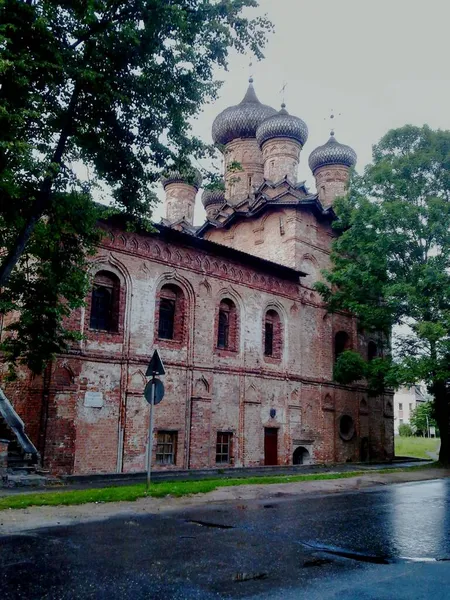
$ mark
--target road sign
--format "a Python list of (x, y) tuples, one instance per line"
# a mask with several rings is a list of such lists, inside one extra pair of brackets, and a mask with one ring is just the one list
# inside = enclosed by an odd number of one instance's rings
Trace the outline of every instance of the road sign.
[(165, 369), (158, 351), (156, 348), (149, 364), (146, 372), (146, 376), (150, 376), (163, 375), (165, 374)]
[[(145, 398), (150, 405), (153, 397), (153, 404), (156, 405), (160, 403), (164, 396), (165, 391), (163, 383), (161, 380), (154, 378), (147, 383), (145, 388), (144, 393)], [(152, 386), (154, 388), (152, 391)]]

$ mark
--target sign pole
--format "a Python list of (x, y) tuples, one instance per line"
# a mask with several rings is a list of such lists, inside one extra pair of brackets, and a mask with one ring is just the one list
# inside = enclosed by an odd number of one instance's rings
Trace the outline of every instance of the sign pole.
[(146, 492), (148, 492), (150, 486), (151, 478), (152, 449), (153, 445), (153, 417), (154, 399), (156, 380), (153, 374), (151, 385), (151, 391), (150, 412), (149, 435), (148, 445), (147, 468), (147, 475)]

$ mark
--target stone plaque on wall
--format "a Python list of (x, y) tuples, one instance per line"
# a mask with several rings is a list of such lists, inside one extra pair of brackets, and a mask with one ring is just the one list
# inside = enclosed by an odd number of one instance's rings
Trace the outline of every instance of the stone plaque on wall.
[(103, 405), (103, 393), (101, 392), (87, 392), (85, 393), (84, 402), (84, 406), (89, 407), (97, 408), (101, 408)]

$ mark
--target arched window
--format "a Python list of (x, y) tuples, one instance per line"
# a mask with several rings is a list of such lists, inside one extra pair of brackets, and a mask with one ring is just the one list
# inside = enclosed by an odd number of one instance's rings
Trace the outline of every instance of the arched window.
[(346, 350), (350, 349), (350, 339), (347, 333), (343, 331), (338, 331), (335, 336), (335, 362), (340, 355)]
[(107, 271), (99, 271), (95, 276), (93, 284), (91, 300), (90, 325), (90, 329), (113, 332), (117, 332), (119, 323), (119, 309), (120, 281), (116, 275)]
[(369, 341), (368, 346), (368, 361), (372, 361), (374, 359), (378, 356), (378, 352), (377, 345), (374, 341)]
[(220, 303), (219, 307), (217, 333), (217, 348), (226, 350), (237, 351), (237, 312), (235, 303), (229, 299), (223, 299)]
[(282, 333), (280, 316), (275, 310), (271, 309), (265, 313), (263, 336), (264, 334), (264, 356), (269, 357), (280, 359), (282, 354)]
[(159, 295), (158, 333), (158, 338), (162, 339), (180, 341), (183, 339), (184, 324), (184, 313), (185, 309), (184, 302), (184, 295), (181, 289), (177, 286), (170, 284), (162, 286)]

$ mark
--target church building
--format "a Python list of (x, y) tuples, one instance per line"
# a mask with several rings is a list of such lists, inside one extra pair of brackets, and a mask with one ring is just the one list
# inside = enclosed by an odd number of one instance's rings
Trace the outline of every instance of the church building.
[(366, 336), (350, 313), (330, 314), (313, 286), (330, 263), (334, 198), (345, 195), (350, 171), (356, 162), (356, 154), (349, 146), (339, 143), (334, 135), (309, 155), (309, 164), (317, 184), (313, 193), (296, 176), (309, 130), (302, 119), (259, 102), (251, 80), (243, 101), (222, 111), (213, 122), (212, 137), (224, 154), (224, 185), (205, 190), (201, 198), (208, 217), (202, 226), (193, 225), (194, 206), (202, 183), (199, 174), (166, 173), (162, 181), (165, 192), (165, 217), (154, 232), (128, 232), (118, 216), (100, 223), (105, 235), (91, 264), (92, 286), (84, 308), (73, 312), (69, 325), (83, 333), (83, 339), (57, 358), (39, 378), (22, 372), (19, 382), (6, 388), (6, 398), (0, 404), (0, 429), (16, 432), (15, 450), (25, 438), (38, 452), (43, 465), (54, 474), (132, 472), (145, 470), (150, 408), (143, 395), (149, 359), (157, 348), (166, 367), (164, 399), (154, 408), (153, 469), (173, 470), (385, 460), (393, 457), (393, 411), (392, 394), (370, 398), (364, 381), (344, 387), (333, 380), (333, 366), (339, 353), (352, 348), (369, 360), (377, 355), (377, 338)]

